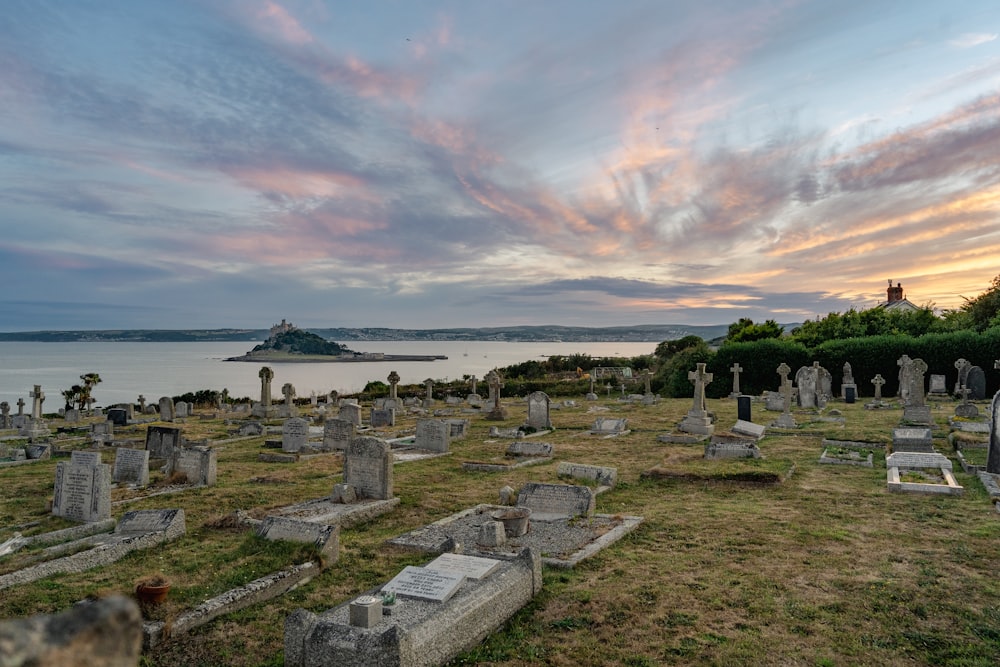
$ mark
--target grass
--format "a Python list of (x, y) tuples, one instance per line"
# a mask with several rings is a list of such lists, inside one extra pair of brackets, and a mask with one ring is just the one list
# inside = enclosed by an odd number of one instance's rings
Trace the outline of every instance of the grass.
[[(510, 420), (500, 424), (473, 418), (469, 437), (452, 444), (453, 456), (401, 464), (394, 469), (395, 489), (402, 502), (391, 514), (341, 532), (340, 559), (307, 584), (275, 600), (221, 618), (144, 656), (143, 665), (280, 665), (285, 617), (298, 607), (321, 612), (391, 578), (406, 565), (421, 565), (431, 557), (388, 547), (385, 540), (481, 502), (495, 502), (499, 487), (532, 481), (561, 482), (555, 471), (560, 460), (618, 467), (619, 485), (598, 498), (598, 512), (645, 516), (643, 526), (569, 572), (545, 568), (543, 591), (499, 630), (453, 664), (636, 665), (705, 664), (730, 665), (990, 665), (1000, 663), (1000, 585), (994, 573), (1000, 519), (976, 479), (957, 470), (955, 477), (968, 490), (962, 497), (888, 494), (884, 466), (875, 469), (817, 464), (822, 439), (881, 442), (901, 418), (900, 410), (865, 411), (862, 404), (834, 404), (845, 416), (845, 424), (812, 422), (808, 433), (767, 437), (759, 443), (763, 460), (704, 461), (701, 446), (658, 443), (656, 436), (674, 427), (690, 407), (690, 399), (665, 400), (652, 407), (599, 400), (608, 412), (586, 413), (592, 404), (577, 398), (578, 406), (551, 413), (558, 430), (542, 438), (554, 445), (554, 461), (501, 473), (465, 473), (460, 462), (502, 456), (508, 442), (488, 439), (489, 426), (514, 427), (525, 421), (525, 405), (509, 401)], [(115, 506), (115, 516), (127, 509), (183, 507), (187, 515), (188, 535), (165, 546), (128, 556), (114, 565), (78, 574), (64, 574), (0, 593), (0, 617), (59, 611), (88, 595), (117, 590), (128, 594), (142, 575), (160, 570), (174, 585), (161, 613), (167, 618), (229, 588), (314, 556), (307, 547), (261, 541), (226, 519), (238, 508), (262, 517), (268, 509), (328, 494), (341, 468), (337, 456), (290, 465), (258, 462), (263, 438), (220, 445), (217, 485)], [(22, 524), (26, 535), (70, 525), (45, 513), (45, 498), (51, 496), (55, 461), (0, 470), (5, 489), (0, 505), (0, 541)], [(587, 429), (597, 416), (627, 417), (632, 433), (611, 440), (588, 435)], [(189, 440), (226, 437), (224, 422), (190, 420), (182, 426)], [(735, 401), (708, 400), (722, 431), (736, 420)], [(765, 424), (777, 416), (755, 404), (754, 421)], [(0, 560), (0, 572), (13, 568), (21, 554)], [(141, 439), (142, 432), (117, 429), (116, 437)], [(412, 418), (404, 418), (392, 434), (414, 428)], [(944, 428), (948, 412), (935, 409), (935, 421)], [(116, 489), (113, 500), (130, 495)], [(669, 474), (642, 476), (656, 469)]]

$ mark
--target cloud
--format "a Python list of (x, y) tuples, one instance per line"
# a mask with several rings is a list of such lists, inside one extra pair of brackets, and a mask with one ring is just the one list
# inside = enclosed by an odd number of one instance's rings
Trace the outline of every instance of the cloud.
[(965, 49), (974, 47), (997, 40), (998, 34), (994, 33), (963, 33), (948, 43), (957, 48)]

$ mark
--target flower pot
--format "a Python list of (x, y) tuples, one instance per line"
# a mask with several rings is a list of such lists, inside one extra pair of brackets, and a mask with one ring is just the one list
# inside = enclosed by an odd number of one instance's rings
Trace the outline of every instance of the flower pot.
[(156, 605), (162, 603), (166, 598), (171, 587), (169, 583), (160, 585), (140, 584), (136, 586), (135, 592), (136, 596), (140, 603)]
[(525, 535), (529, 531), (531, 510), (528, 508), (516, 507), (512, 508), (494, 511), (491, 515), (495, 521), (501, 521), (504, 525), (504, 530), (507, 537), (517, 537)]

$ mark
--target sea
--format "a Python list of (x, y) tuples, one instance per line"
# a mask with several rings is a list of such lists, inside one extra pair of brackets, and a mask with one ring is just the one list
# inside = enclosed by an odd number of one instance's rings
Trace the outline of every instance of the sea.
[(145, 342), (70, 342), (66, 343), (0, 342), (0, 401), (7, 401), (15, 415), (17, 398), (25, 399), (27, 413), (32, 403), (28, 393), (39, 384), (46, 397), (44, 412), (53, 412), (64, 405), (61, 392), (78, 383), (80, 375), (96, 371), (103, 381), (92, 391), (98, 407), (135, 401), (141, 393), (151, 403), (163, 396), (175, 396), (204, 389), (229, 391), (229, 396), (260, 398), (259, 367), (269, 365), (275, 373), (271, 384), (276, 397), (286, 381), (294, 386), (298, 397), (327, 394), (333, 389), (342, 394), (360, 392), (370, 380), (386, 382), (390, 371), (397, 371), (403, 384), (423, 383), (426, 378), (447, 381), (473, 375), (482, 379), (490, 370), (557, 355), (587, 354), (593, 357), (631, 357), (654, 353), (656, 342), (507, 342), (485, 341), (462, 342), (426, 341), (343, 342), (354, 351), (391, 354), (446, 355), (447, 359), (428, 361), (390, 362), (369, 361), (342, 363), (304, 362), (280, 363), (225, 362), (225, 358), (243, 355), (257, 343), (244, 341), (163, 343)]

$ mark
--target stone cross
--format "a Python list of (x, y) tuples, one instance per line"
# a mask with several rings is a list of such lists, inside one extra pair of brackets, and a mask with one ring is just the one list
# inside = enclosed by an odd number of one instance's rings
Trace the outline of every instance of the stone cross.
[(881, 387), (885, 384), (885, 380), (880, 374), (876, 374), (876, 376), (870, 381), (874, 386), (874, 392), (875, 401), (877, 402), (881, 400)]
[(284, 402), (286, 406), (291, 407), (293, 403), (296, 393), (294, 386), (290, 383), (285, 383), (282, 387), (282, 393), (284, 397)]
[(688, 379), (694, 383), (694, 389), (693, 404), (691, 413), (696, 413), (700, 414), (705, 412), (705, 387), (713, 381), (713, 373), (706, 373), (706, 363), (696, 363), (696, 371), (689, 371), (688, 375)]
[(499, 374), (495, 370), (491, 370), (485, 378), (488, 384), (489, 390), (489, 401), (492, 405), (494, 409), (499, 409), (501, 405), (500, 400), (500, 389), (505, 386)]
[(333, 405), (337, 403), (339, 397), (339, 393), (335, 390), (331, 390), (328, 395), (328, 404)]
[(625, 394), (625, 384), (621, 382), (620, 387), (621, 394), (624, 398)]
[(390, 386), (389, 391), (389, 399), (397, 399), (397, 386), (400, 381), (400, 377), (397, 372), (393, 370), (390, 373), (387, 378)]
[(925, 406), (924, 380), (924, 376), (928, 368), (927, 364), (921, 359), (915, 359), (911, 361), (911, 372), (909, 377), (910, 383), (910, 405), (917, 406)]
[(644, 371), (642, 376), (644, 381), (644, 387), (646, 395), (651, 395), (651, 382), (652, 372), (648, 369)]
[(42, 406), (45, 396), (41, 389), (41, 385), (34, 385), (34, 390), (28, 395), (33, 399), (31, 416), (32, 420), (40, 420), (42, 415)]
[(605, 386), (607, 393), (607, 397), (610, 398), (610, 394), (613, 387), (609, 382)]
[(477, 386), (478, 380), (476, 376), (472, 375), (470, 379), (471, 389), (471, 393), (476, 395), (477, 391)]
[(274, 376), (274, 374), (271, 368), (264, 366), (259, 372), (259, 377), (261, 380), (261, 405), (265, 408), (272, 406), (271, 391), (271, 382)]
[(740, 384), (740, 373), (744, 370), (737, 361), (735, 362), (732, 367), (728, 370), (733, 373), (733, 386), (732, 393), (737, 395), (741, 395)]
[(972, 391), (971, 389), (965, 386), (963, 386), (958, 390), (962, 397), (962, 404), (966, 406), (969, 402), (968, 398)]
[(146, 403), (147, 399), (141, 393), (138, 397), (138, 403), (140, 407), (140, 413), (145, 414)]
[(790, 414), (791, 404), (791, 396), (792, 384), (788, 377), (791, 369), (786, 363), (782, 362), (777, 369), (777, 371), (781, 378), (780, 391), (783, 398), (783, 413)]
[(956, 391), (960, 389), (964, 385), (963, 378), (963, 371), (972, 364), (964, 358), (960, 358), (954, 362), (954, 366), (958, 372), (958, 376), (956, 384)]
[(18, 410), (18, 416), (23, 416), (24, 412), (25, 400), (21, 397), (20, 396), (17, 402)]

